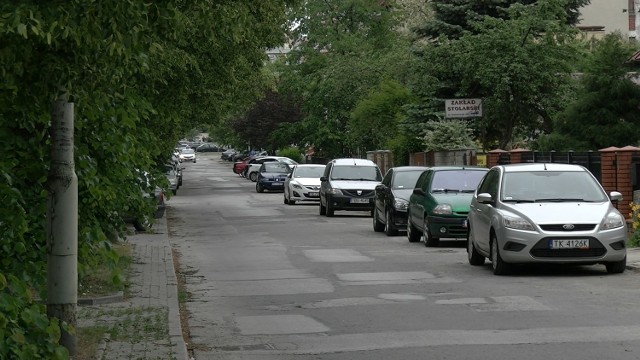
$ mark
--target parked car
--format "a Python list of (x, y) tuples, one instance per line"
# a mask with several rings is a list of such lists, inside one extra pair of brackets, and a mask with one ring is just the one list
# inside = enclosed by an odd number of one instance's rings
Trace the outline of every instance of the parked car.
[(274, 190), (283, 190), (286, 178), (291, 171), (291, 168), (285, 163), (277, 161), (266, 162), (261, 165), (258, 178), (256, 182), (256, 192), (261, 193), (267, 190), (273, 191)]
[(166, 164), (168, 165), (165, 165), (165, 174), (167, 178), (169, 185), (169, 189), (172, 193), (174, 195), (178, 194), (177, 193), (179, 180), (178, 179), (178, 173), (176, 167), (170, 164)]
[(375, 186), (379, 184), (382, 179), (381, 172), (379, 168), (373, 161), (365, 159), (343, 158), (331, 160), (325, 167), (325, 171), (321, 179), (319, 213), (328, 217), (334, 216), (334, 212), (338, 210), (353, 211), (368, 211), (373, 215)]
[(390, 168), (383, 178), (381, 183), (375, 187), (374, 202), (373, 227), (374, 231), (379, 232), (384, 231), (389, 236), (397, 235), (399, 230), (405, 231), (407, 227), (407, 209), (410, 197), (416, 185), (418, 177), (429, 168), (421, 166), (402, 166)]
[(611, 202), (622, 200), (622, 193), (614, 191), (607, 195), (595, 177), (581, 165), (541, 163), (535, 164), (494, 165), (479, 185), (470, 205), (469, 224), (470, 229), (467, 242), (468, 260), (471, 265), (482, 266), (486, 257), (491, 260), (493, 271), (496, 275), (508, 274), (513, 264), (529, 263), (584, 264), (604, 264), (608, 273), (623, 273), (626, 267), (626, 255), (627, 227), (625, 219)]
[(325, 165), (311, 164), (300, 164), (294, 166), (292, 171), (287, 177), (284, 184), (284, 204), (294, 205), (296, 202), (303, 201), (319, 201), (320, 177), (324, 174)]
[(425, 247), (438, 246), (440, 238), (451, 238), (466, 239), (468, 230), (467, 223), (467, 218), (469, 211), (469, 205), (478, 184), (489, 169), (478, 167), (455, 166), (443, 166), (439, 167), (430, 167), (421, 174), (409, 199), (407, 229), (407, 236), (410, 242), (417, 242), (424, 236)]
[(226, 160), (231, 161), (231, 156), (237, 153), (237, 150), (233, 149), (227, 149), (221, 153), (221, 160)]
[(246, 177), (247, 171), (249, 164), (258, 164), (258, 166), (263, 163), (258, 159), (260, 159), (264, 156), (260, 156), (252, 155), (254, 156), (249, 156), (245, 158), (238, 161), (235, 161), (233, 165), (233, 172), (240, 175), (244, 177)]
[(196, 151), (191, 148), (183, 148), (180, 153), (179, 156), (180, 162), (187, 162), (187, 161), (191, 162), (196, 163), (197, 158), (196, 157)]
[[(151, 187), (150, 182), (151, 184), (150, 174), (146, 172), (138, 171), (139, 176), (138, 180), (140, 185), (140, 190), (144, 199), (150, 203), (149, 205), (155, 209), (153, 213), (153, 218), (158, 219), (163, 217), (166, 209), (165, 198), (164, 191), (159, 187), (155, 187), (154, 191), (150, 191)], [(152, 223), (149, 215), (145, 214), (127, 214), (123, 216), (124, 223), (131, 223), (134, 227), (136, 231), (146, 231), (151, 227)]]
[(210, 143), (203, 143), (196, 147), (196, 152), (217, 152), (219, 151), (219, 147), (214, 144)]
[(273, 156), (264, 156), (259, 158), (255, 163), (249, 164), (245, 170), (245, 177), (249, 179), (254, 182), (258, 181), (257, 180), (261, 164), (265, 162), (276, 161), (284, 163), (290, 166), (298, 165), (298, 163), (291, 159), (287, 157)]

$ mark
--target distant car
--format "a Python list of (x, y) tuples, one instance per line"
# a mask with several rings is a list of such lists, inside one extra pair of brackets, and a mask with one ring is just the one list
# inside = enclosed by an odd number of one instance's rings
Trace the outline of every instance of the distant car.
[[(139, 179), (142, 194), (145, 200), (154, 203), (155, 209), (153, 216), (156, 219), (163, 218), (166, 208), (164, 192), (160, 187), (156, 187), (153, 191), (149, 191), (150, 185), (150, 173), (139, 171)], [(132, 224), (136, 231), (147, 231), (151, 226), (152, 221), (150, 219), (148, 215), (143, 214), (131, 215), (133, 214), (128, 214), (123, 217), (124, 222)]]
[(180, 162), (187, 162), (187, 161), (191, 162), (196, 163), (196, 151), (191, 148), (183, 148), (180, 153), (179, 156)]
[(285, 163), (277, 161), (266, 162), (261, 165), (258, 178), (256, 182), (256, 192), (261, 193), (267, 190), (284, 190), (284, 183), (288, 175), (291, 171), (291, 168)]
[(165, 166), (165, 174), (167, 178), (169, 185), (169, 189), (172, 193), (172, 194), (176, 196), (179, 185), (178, 175), (176, 167), (170, 164)]
[(226, 160), (230, 161), (231, 160), (231, 156), (237, 153), (237, 150), (233, 149), (227, 149), (221, 153), (221, 160)]
[(390, 168), (384, 176), (381, 184), (376, 186), (375, 191), (374, 200), (375, 208), (373, 216), (373, 229), (377, 232), (385, 231), (388, 236), (393, 236), (398, 234), (398, 230), (406, 231), (407, 223), (407, 211), (409, 200), (417, 181), (418, 177), (429, 168), (421, 166), (400, 166)]
[(204, 143), (195, 148), (196, 152), (217, 152), (219, 151), (219, 147), (211, 143)]
[(325, 167), (325, 171), (321, 179), (319, 214), (329, 217), (333, 217), (336, 210), (352, 211), (367, 211), (373, 214), (374, 204), (373, 200), (375, 188), (380, 182), (382, 178), (381, 172), (378, 166), (372, 161), (367, 159), (345, 158), (331, 160)]
[(421, 174), (409, 199), (407, 229), (407, 237), (410, 242), (418, 242), (424, 236), (425, 247), (438, 246), (440, 238), (466, 239), (468, 230), (467, 221), (470, 203), (477, 185), (489, 169), (481, 167), (457, 166), (441, 166), (439, 167), (430, 167)]
[(484, 264), (485, 258), (490, 258), (494, 274), (499, 275), (509, 274), (513, 264), (524, 263), (586, 264), (604, 264), (608, 273), (623, 273), (626, 267), (626, 245), (628, 233), (625, 219), (611, 202), (622, 200), (622, 193), (614, 191), (607, 195), (601, 185), (587, 169), (579, 165), (540, 163), (534, 164), (495, 165), (484, 177), (471, 201), (469, 217), (469, 235), (467, 241), (468, 260), (471, 265), (479, 266)]
[(258, 176), (260, 167), (262, 163), (272, 161), (276, 161), (284, 163), (291, 166), (297, 165), (298, 163), (291, 159), (287, 157), (275, 156), (262, 156), (257, 163), (253, 164), (249, 164), (245, 170), (245, 177), (249, 179), (254, 182), (257, 181)]
[(325, 165), (311, 164), (298, 164), (300, 165), (295, 165), (292, 171), (287, 177), (284, 184), (284, 204), (294, 205), (296, 202), (303, 201), (319, 201), (320, 177), (324, 174)]

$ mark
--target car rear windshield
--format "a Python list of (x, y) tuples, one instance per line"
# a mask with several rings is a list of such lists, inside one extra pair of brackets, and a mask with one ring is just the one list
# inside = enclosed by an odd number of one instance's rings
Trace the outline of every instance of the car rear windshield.
[(406, 171), (396, 172), (396, 173), (393, 179), (392, 188), (395, 189), (414, 189), (418, 178), (422, 174), (423, 170), (417, 170), (415, 171)]
[(608, 198), (596, 180), (587, 171), (537, 171), (533, 172), (517, 172), (505, 173), (503, 179), (501, 197), (502, 201), (545, 202), (575, 201), (598, 202), (603, 202), (608, 200)]
[(334, 180), (348, 180), (371, 181), (381, 181), (381, 176), (379, 171), (377, 167), (373, 166), (342, 165), (336, 165), (333, 169), (331, 179)]
[(298, 167), (295, 172), (294, 177), (297, 178), (319, 178), (323, 175), (325, 168), (324, 166), (319, 166), (317, 167)]
[(463, 169), (459, 170), (453, 170), (439, 171), (435, 172), (431, 185), (431, 192), (449, 191), (466, 192), (474, 192), (481, 179), (486, 173), (485, 171), (475, 170), (466, 170)]

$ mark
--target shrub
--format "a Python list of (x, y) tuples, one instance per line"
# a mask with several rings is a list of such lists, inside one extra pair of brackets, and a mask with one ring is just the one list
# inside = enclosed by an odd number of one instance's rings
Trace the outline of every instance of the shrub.
[(299, 149), (295, 147), (290, 147), (288, 148), (282, 149), (278, 151), (278, 156), (288, 157), (289, 158), (299, 163), (303, 163), (303, 157)]

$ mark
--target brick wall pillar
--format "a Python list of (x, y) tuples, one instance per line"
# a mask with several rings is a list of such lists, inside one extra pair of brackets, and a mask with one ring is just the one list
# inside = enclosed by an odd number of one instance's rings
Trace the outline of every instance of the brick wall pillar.
[(640, 148), (629, 146), (622, 148), (611, 147), (599, 150), (601, 157), (601, 183), (606, 192), (617, 191), (623, 194), (623, 200), (616, 204), (617, 209), (628, 219), (631, 217), (630, 212), (630, 204), (633, 199), (633, 186), (631, 182), (632, 160), (634, 153), (640, 151)]
[(500, 149), (496, 149), (488, 152), (487, 157), (487, 168), (490, 168), (498, 164), (498, 162), (499, 158), (502, 153), (507, 153), (507, 151)]
[(527, 149), (517, 148), (518, 149), (513, 149), (509, 152), (510, 154), (511, 164), (523, 163), (522, 162), (522, 157), (523, 153), (531, 151)]

